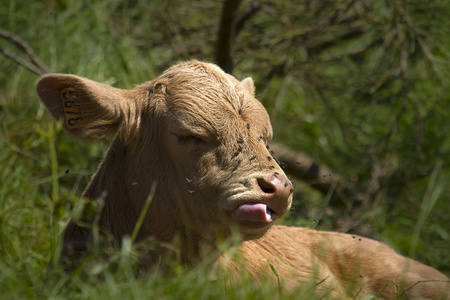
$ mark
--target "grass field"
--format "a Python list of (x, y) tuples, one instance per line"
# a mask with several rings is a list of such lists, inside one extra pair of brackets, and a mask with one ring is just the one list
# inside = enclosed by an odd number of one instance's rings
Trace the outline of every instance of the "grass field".
[[(46, 268), (60, 243), (60, 234), (82, 192), (103, 156), (108, 141), (80, 141), (63, 132), (61, 124), (54, 121), (40, 102), (35, 91), (37, 76), (1, 55), (0, 63), (0, 299), (212, 299), (271, 299), (279, 297), (285, 299), (314, 299), (313, 289), (291, 295), (263, 283), (256, 285), (247, 277), (241, 284), (224, 284), (218, 272), (204, 265), (189, 271), (184, 266), (173, 266), (173, 271), (169, 276), (156, 271), (146, 276), (135, 275), (136, 255), (129, 244), (118, 250), (110, 261), (96, 263), (83, 272), (63, 275), (59, 268), (47, 274)], [(19, 35), (26, 40), (40, 58), (54, 72), (75, 74), (122, 88), (128, 88), (153, 78), (176, 61), (189, 58), (206, 59), (211, 60), (216, 27), (204, 31), (203, 46), (198, 46), (199, 39), (193, 39), (172, 27), (170, 38), (158, 32), (164, 24), (156, 21), (167, 4), (140, 0), (125, 3), (121, 1), (23, 1), (10, 0), (0, 3), (0, 27)], [(439, 136), (439, 144), (429, 148), (442, 149), (434, 153), (426, 147), (418, 156), (430, 160), (430, 173), (407, 190), (398, 192), (398, 203), (384, 203), (383, 195), (396, 195), (396, 186), (390, 187), (380, 196), (365, 219), (376, 237), (388, 243), (403, 253), (450, 274), (450, 223), (448, 215), (450, 208), (450, 171), (447, 154), (450, 147), (450, 141), (445, 126)], [(274, 124), (277, 141), (284, 142), (298, 127), (294, 124), (300, 113), (308, 113), (309, 119), (301, 130), (329, 134), (327, 144), (318, 136), (315, 142), (306, 142), (302, 150), (316, 158), (321, 157), (350, 178), (365, 167), (353, 167), (354, 161), (339, 160), (336, 156), (354, 151), (349, 136), (342, 136), (337, 127), (330, 126), (324, 131), (318, 131), (321, 124), (311, 105), (307, 112), (300, 108), (299, 103), (285, 103), (277, 110), (280, 116)], [(294, 205), (294, 213), (286, 219), (286, 223), (315, 227), (316, 223), (304, 218), (307, 214), (300, 211), (299, 207), (314, 211), (324, 210), (324, 198), (300, 183), (296, 197), (302, 203)], [(196, 2), (197, 11), (188, 30), (199, 36), (197, 25), (209, 18), (217, 18), (221, 7), (213, 4), (203, 5)], [(448, 121), (449, 111), (430, 102), (426, 109), (437, 113), (445, 121), (435, 118), (424, 125), (424, 130), (439, 132), (439, 128)], [(234, 74), (241, 79), (246, 76), (260, 77), (255, 70), (252, 74), (252, 62), (241, 58)], [(276, 104), (271, 101), (272, 92), (268, 91), (262, 100), (270, 112)], [(0, 46), (19, 55), (20, 51), (1, 39)], [(302, 142), (288, 141), (287, 146), (296, 147)], [(298, 95), (304, 92), (294, 88), (290, 95)], [(308, 133), (293, 133), (302, 137), (313, 138)], [(402, 118), (399, 127), (410, 125)], [(192, 49), (203, 49), (192, 57)], [(426, 86), (424, 93), (428, 93), (434, 89)], [(425, 143), (435, 142), (424, 136)], [(184, 1), (175, 1), (173, 5), (181, 5)], [(154, 41), (147, 44), (150, 33)], [(279, 89), (280, 84), (274, 83), (274, 89)], [(372, 128), (367, 127), (367, 139)]]

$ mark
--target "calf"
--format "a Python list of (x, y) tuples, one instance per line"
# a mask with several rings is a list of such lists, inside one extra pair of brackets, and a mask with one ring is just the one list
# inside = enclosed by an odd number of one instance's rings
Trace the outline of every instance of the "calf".
[[(449, 286), (446, 276), (431, 268), (397, 254), (384, 244), (372, 240), (345, 234), (274, 225), (274, 221), (287, 213), (292, 203), (293, 186), (268, 150), (267, 143), (272, 137), (272, 129), (267, 112), (254, 96), (254, 86), (251, 77), (240, 82), (213, 64), (191, 61), (173, 66), (158, 78), (129, 90), (122, 90), (73, 75), (51, 74), (43, 76), (37, 84), (38, 94), (54, 117), (63, 120), (64, 127), (75, 136), (96, 139), (111, 135), (116, 137), (82, 197), (100, 200), (103, 205), (98, 215), (91, 216), (87, 213), (71, 220), (64, 231), (62, 261), (73, 266), (86, 252), (93, 234), (92, 225), (96, 224), (119, 244), (124, 236), (131, 236), (148, 199), (152, 202), (135, 237), (137, 242), (152, 239), (165, 243), (173, 243), (178, 247), (183, 261), (189, 263), (198, 259), (203, 249), (215, 249), (215, 245), (235, 233), (240, 235), (243, 241), (235, 255), (224, 253), (216, 260), (234, 274), (245, 272), (256, 278), (275, 277), (265, 260), (274, 266), (285, 289), (292, 289), (307, 284), (319, 283), (317, 290), (335, 297), (377, 294), (384, 298), (394, 298), (403, 293), (410, 298), (446, 298)], [(150, 264), (161, 252), (149, 254)]]

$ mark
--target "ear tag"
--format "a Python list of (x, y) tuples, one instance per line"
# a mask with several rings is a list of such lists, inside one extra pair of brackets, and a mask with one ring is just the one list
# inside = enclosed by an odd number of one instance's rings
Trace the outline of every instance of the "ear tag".
[(75, 89), (71, 88), (61, 90), (61, 98), (63, 105), (64, 113), (65, 117), (66, 125), (68, 129), (75, 129), (83, 126), (83, 121), (84, 121), (80, 103), (78, 93)]

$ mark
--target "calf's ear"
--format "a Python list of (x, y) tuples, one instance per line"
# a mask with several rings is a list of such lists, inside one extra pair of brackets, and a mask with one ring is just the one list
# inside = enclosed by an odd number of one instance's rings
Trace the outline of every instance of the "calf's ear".
[(131, 112), (137, 110), (132, 108), (132, 104), (129, 98), (129, 91), (119, 89), (100, 83), (80, 77), (72, 75), (60, 74), (49, 74), (41, 77), (37, 84), (37, 91), (40, 98), (51, 113), (57, 120), (62, 119), (64, 126), (68, 131), (76, 136), (84, 138), (100, 138), (106, 135), (115, 134), (119, 132), (133, 117), (138, 117)]
[(251, 77), (248, 77), (241, 81), (241, 83), (245, 90), (247, 90), (250, 94), (254, 96), (255, 92), (255, 88), (254, 83)]

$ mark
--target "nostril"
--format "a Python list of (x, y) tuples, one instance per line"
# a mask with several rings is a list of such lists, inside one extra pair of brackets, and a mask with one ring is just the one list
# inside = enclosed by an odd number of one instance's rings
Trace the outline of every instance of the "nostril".
[(267, 194), (272, 194), (276, 192), (276, 188), (274, 184), (271, 182), (263, 178), (259, 178), (258, 177), (257, 182), (262, 191)]

